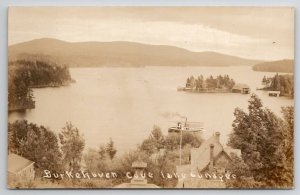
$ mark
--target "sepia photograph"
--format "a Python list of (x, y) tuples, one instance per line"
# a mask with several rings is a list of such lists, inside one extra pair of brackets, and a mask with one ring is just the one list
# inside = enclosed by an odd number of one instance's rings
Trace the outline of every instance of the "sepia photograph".
[(249, 7), (161, 6), (92, 6), (86, 7), (48, 6), (11, 6), (8, 11), (8, 106), (7, 189), (127, 189), (131, 188), (158, 189), (294, 189), (294, 7)]

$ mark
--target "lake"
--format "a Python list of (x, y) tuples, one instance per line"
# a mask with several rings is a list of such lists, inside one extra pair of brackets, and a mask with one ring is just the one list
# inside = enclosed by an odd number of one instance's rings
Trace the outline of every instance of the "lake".
[(205, 76), (222, 74), (227, 74), (238, 83), (245, 83), (249, 85), (252, 92), (256, 93), (263, 101), (263, 105), (269, 108), (277, 114), (281, 115), (280, 111), (282, 106), (294, 105), (294, 100), (283, 97), (277, 98), (268, 96), (266, 91), (255, 91), (256, 87), (261, 86), (261, 81), (264, 75), (272, 76), (276, 73), (257, 72), (253, 71), (248, 66), (218, 67), (165, 67), (150, 66), (141, 68), (124, 68), (118, 67), (110, 68), (106, 67), (96, 68), (71, 68), (70, 72), (76, 83), (61, 88), (44, 88), (34, 89), (36, 108), (22, 113), (16, 112), (10, 113), (8, 118), (10, 122), (20, 119), (24, 119), (48, 127), (58, 133), (68, 120), (84, 134), (86, 142), (86, 147), (97, 147), (108, 142), (109, 138), (113, 138), (119, 154), (132, 149), (144, 139), (148, 137), (154, 125), (161, 127), (163, 133), (167, 134), (168, 127), (176, 125), (170, 121), (178, 120), (177, 114), (187, 116), (188, 120), (203, 122), (204, 128), (203, 137), (207, 138), (215, 131), (219, 131), (221, 135), (221, 142), (226, 143), (228, 136), (232, 129), (231, 125), (234, 118), (233, 111), (238, 106), (246, 111), (250, 95), (227, 93), (229, 94), (214, 94), (178, 92), (176, 87), (185, 85), (187, 77), (192, 75), (197, 76), (201, 74)]

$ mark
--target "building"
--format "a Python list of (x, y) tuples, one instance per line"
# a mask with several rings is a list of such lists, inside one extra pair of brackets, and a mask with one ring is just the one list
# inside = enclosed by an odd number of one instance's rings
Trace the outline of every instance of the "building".
[(142, 176), (146, 174), (144, 172), (147, 167), (147, 163), (143, 162), (140, 160), (137, 161), (134, 161), (132, 164), (132, 168), (134, 168), (135, 172), (133, 178), (132, 178), (130, 183), (123, 183), (119, 185), (115, 186), (115, 188), (152, 188), (159, 188), (157, 185), (153, 184), (148, 184), (147, 179)]
[[(229, 147), (224, 147), (220, 142), (220, 133), (216, 132), (198, 148), (192, 148), (190, 152), (190, 164), (177, 166), (177, 173), (180, 174), (184, 173), (187, 174), (193, 173), (196, 174), (201, 174), (203, 175), (207, 173), (210, 174), (224, 174), (228, 173), (227, 168), (231, 161), (232, 160), (231, 155), (232, 153), (238, 156), (242, 155), (241, 154), (241, 150), (237, 149), (233, 149)], [(204, 188), (225, 188), (224, 183), (215, 180), (211, 180), (206, 178), (199, 179), (195, 178), (196, 179), (186, 179), (178, 181), (178, 187), (199, 188), (203, 187)]]
[(239, 83), (237, 84), (232, 88), (232, 92), (234, 93), (249, 94), (250, 92), (250, 88), (247, 84), (243, 84)]
[(240, 157), (241, 153), (241, 150), (237, 149), (233, 149), (229, 147), (224, 147), (220, 142), (220, 134), (221, 133), (217, 132), (216, 133), (202, 144), (199, 148), (195, 148), (191, 149), (191, 166), (199, 172), (214, 172), (225, 173), (227, 165), (231, 162), (231, 153), (233, 153)]
[(34, 162), (27, 159), (23, 157), (16, 154), (10, 153), (8, 156), (8, 173), (9, 181), (15, 180), (20, 181), (26, 181), (33, 180), (35, 176), (34, 163)]

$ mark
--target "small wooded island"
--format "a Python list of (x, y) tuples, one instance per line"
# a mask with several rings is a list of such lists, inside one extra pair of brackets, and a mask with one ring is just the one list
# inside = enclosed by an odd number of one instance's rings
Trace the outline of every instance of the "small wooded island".
[(71, 79), (68, 67), (62, 65), (58, 65), (47, 61), (33, 60), (17, 60), (15, 61), (10, 61), (8, 68), (8, 105), (8, 112), (13, 111), (31, 109), (35, 108), (35, 103), (32, 88), (52, 87), (56, 87), (65, 86), (75, 81)]
[(201, 75), (196, 78), (194, 76), (190, 76), (186, 81), (185, 87), (180, 87), (176, 90), (181, 91), (183, 91), (201, 93), (231, 93), (229, 92), (237, 93), (241, 93), (246, 94), (250, 93), (250, 89), (248, 85), (244, 84), (236, 84), (234, 80), (227, 75), (221, 76), (223, 75), (219, 75), (214, 78), (212, 75), (208, 77), (205, 79), (203, 75)]
[(293, 98), (294, 96), (294, 75), (284, 74), (286, 75), (279, 75), (278, 73), (272, 77), (268, 77), (264, 76), (262, 80), (262, 82), (263, 88), (262, 88), (258, 90), (262, 90), (269, 91), (269, 96), (285, 96)]

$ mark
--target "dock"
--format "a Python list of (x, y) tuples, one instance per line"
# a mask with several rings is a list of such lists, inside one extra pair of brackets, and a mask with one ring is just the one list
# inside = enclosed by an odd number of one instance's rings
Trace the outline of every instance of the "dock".
[(268, 91), (268, 96), (273, 97), (279, 97), (280, 95), (280, 91)]

